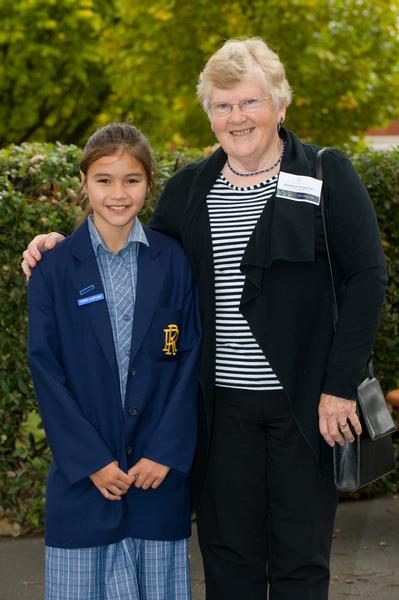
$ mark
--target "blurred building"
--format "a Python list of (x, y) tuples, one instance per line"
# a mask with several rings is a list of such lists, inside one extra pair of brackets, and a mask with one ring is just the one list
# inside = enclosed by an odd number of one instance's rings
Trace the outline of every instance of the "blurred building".
[(394, 146), (399, 145), (399, 120), (388, 125), (387, 127), (378, 129), (370, 129), (367, 133), (365, 137), (367, 143), (371, 145), (371, 147), (377, 150), (381, 150), (388, 149)]

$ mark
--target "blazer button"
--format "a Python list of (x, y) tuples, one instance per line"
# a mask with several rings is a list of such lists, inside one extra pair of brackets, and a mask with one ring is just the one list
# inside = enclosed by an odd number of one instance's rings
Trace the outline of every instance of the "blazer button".
[(129, 456), (131, 454), (133, 449), (131, 448), (133, 447), (129, 446), (126, 448), (126, 452)]
[(134, 408), (132, 407), (128, 409), (128, 414), (131, 416), (136, 416), (138, 413), (139, 412), (137, 408)]
[(136, 370), (133, 368), (129, 368), (128, 373), (130, 376), (134, 376), (136, 374)]

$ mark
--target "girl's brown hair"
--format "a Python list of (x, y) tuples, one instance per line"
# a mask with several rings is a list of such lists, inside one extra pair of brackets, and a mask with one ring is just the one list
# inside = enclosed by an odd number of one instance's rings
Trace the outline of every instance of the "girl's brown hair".
[(114, 122), (103, 127), (94, 132), (87, 142), (84, 148), (80, 163), (80, 169), (86, 178), (90, 164), (103, 157), (112, 155), (120, 151), (126, 151), (139, 162), (142, 164), (146, 174), (148, 185), (150, 191), (154, 189), (154, 166), (151, 148), (145, 136), (135, 127), (127, 123), (119, 122)]

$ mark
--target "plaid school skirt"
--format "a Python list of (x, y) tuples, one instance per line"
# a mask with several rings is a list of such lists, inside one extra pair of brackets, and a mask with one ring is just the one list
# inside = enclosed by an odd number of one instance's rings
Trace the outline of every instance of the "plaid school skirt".
[(188, 539), (173, 541), (144, 540), (131, 538), (127, 538), (117, 543), (99, 547), (69, 549), (46, 546), (45, 588), (45, 600), (191, 600), (188, 548)]

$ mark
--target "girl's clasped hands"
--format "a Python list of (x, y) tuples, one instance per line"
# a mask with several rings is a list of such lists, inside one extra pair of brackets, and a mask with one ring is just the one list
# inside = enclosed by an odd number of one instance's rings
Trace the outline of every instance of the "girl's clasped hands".
[(91, 475), (90, 479), (102, 495), (109, 500), (121, 500), (121, 498), (132, 486), (146, 490), (150, 488), (157, 489), (170, 471), (170, 467), (161, 464), (146, 458), (142, 458), (126, 473), (118, 467), (118, 462), (114, 461)]

